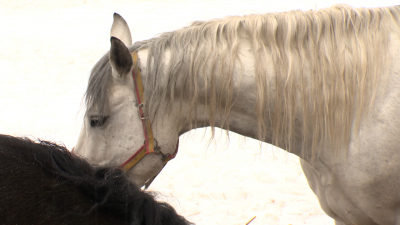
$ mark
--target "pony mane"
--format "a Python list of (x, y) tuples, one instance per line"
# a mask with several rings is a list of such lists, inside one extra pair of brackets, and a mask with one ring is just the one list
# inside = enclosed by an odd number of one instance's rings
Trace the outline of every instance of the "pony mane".
[[(161, 102), (171, 102), (176, 98), (189, 104), (189, 116), (191, 124), (195, 127), (196, 115), (196, 103), (205, 101), (209, 114), (209, 122), (213, 130), (216, 126), (229, 130), (229, 112), (237, 96), (233, 93), (234, 78), (233, 74), (236, 69), (242, 70), (244, 66), (240, 60), (239, 53), (245, 43), (250, 46), (256, 64), (250, 66), (254, 67), (257, 89), (255, 111), (257, 115), (259, 140), (265, 140), (268, 128), (273, 130), (272, 144), (282, 146), (289, 151), (293, 142), (295, 124), (301, 123), (302, 147), (310, 145), (315, 156), (317, 145), (328, 140), (334, 152), (344, 147), (348, 148), (351, 132), (358, 133), (360, 123), (371, 107), (377, 91), (377, 86), (387, 72), (389, 61), (388, 45), (390, 31), (399, 31), (400, 18), (400, 6), (380, 8), (361, 8), (355, 9), (348, 6), (335, 6), (330, 8), (314, 11), (295, 11), (257, 15), (237, 16), (203, 22), (195, 22), (190, 26), (175, 31), (162, 34), (158, 37), (135, 44), (130, 50), (149, 49), (147, 62), (148, 76), (145, 81), (146, 97), (145, 101), (150, 112), (155, 114), (160, 108)], [(167, 49), (170, 53), (169, 66), (165, 69), (163, 54)], [(275, 89), (275, 96), (270, 96), (268, 89), (272, 84)], [(270, 83), (269, 77), (274, 77), (274, 82)], [(88, 92), (87, 97), (96, 96)], [(199, 95), (205, 95), (204, 99), (199, 99)], [(219, 122), (215, 118), (225, 118)], [(273, 127), (266, 127), (271, 122)]]
[[(12, 201), (25, 206), (10, 208), (8, 213), (4, 214), (4, 209), (0, 209), (0, 221), (9, 221), (6, 223), (13, 223), (13, 218), (18, 218), (14, 223), (22, 223), (18, 216), (25, 212), (17, 211), (27, 207), (33, 215), (27, 218), (36, 218), (38, 214), (44, 214), (43, 219), (49, 222), (40, 221), (44, 223), (67, 220), (69, 225), (73, 220), (79, 224), (82, 218), (98, 218), (98, 224), (109, 224), (99, 218), (105, 214), (109, 220), (123, 224), (159, 225), (164, 224), (189, 224), (184, 218), (178, 215), (170, 205), (157, 202), (153, 194), (144, 192), (128, 180), (124, 172), (116, 168), (104, 167), (93, 167), (86, 161), (70, 153), (65, 147), (49, 142), (39, 140), (35, 141), (0, 134), (0, 164), (2, 184), (18, 187), (4, 199), (0, 199), (0, 204), (8, 204)], [(24, 193), (33, 193), (38, 192), (38, 196), (43, 195), (50, 199), (29, 196), (30, 199), (23, 199), (17, 190), (25, 188)], [(57, 205), (52, 212), (44, 210), (53, 204)], [(7, 194), (6, 189), (2, 185), (3, 197)], [(89, 206), (85, 209), (80, 201)], [(61, 216), (57, 216), (57, 211), (61, 211)]]

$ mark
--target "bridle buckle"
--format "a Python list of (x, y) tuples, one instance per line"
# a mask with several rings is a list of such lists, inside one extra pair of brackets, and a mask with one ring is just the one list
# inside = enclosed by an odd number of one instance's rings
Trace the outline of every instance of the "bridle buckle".
[(138, 115), (141, 120), (145, 120), (149, 118), (146, 116), (145, 117), (143, 111), (144, 103), (140, 103), (142, 104), (139, 104), (137, 109), (138, 111)]

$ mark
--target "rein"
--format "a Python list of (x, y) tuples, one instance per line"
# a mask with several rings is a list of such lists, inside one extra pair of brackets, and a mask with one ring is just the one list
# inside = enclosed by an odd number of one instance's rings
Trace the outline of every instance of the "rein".
[[(139, 117), (142, 122), (143, 130), (145, 139), (144, 143), (129, 159), (119, 166), (119, 170), (120, 169), (126, 172), (139, 162), (145, 155), (154, 153), (162, 155), (162, 162), (166, 163), (175, 157), (178, 151), (179, 138), (177, 144), (176, 149), (172, 155), (168, 153), (166, 154), (162, 153), (157, 141), (153, 136), (152, 128), (151, 123), (149, 119), (145, 114), (144, 106), (145, 106), (143, 101), (144, 97), (144, 91), (141, 74), (137, 64), (138, 60), (137, 51), (131, 53), (134, 67), (132, 70), (132, 76), (135, 88), (135, 92), (138, 108), (139, 113)], [(150, 180), (153, 181), (155, 177)]]

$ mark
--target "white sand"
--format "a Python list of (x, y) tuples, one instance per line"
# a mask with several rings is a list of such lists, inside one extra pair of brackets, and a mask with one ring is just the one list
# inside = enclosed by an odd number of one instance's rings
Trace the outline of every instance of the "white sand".
[[(234, 0), (222, 1), (203, 0), (187, 1), (182, 0), (168, 1), (159, 0), (149, 1), (117, 0), (112, 3), (107, 1), (75, 0), (54, 1), (44, 0), (28, 0), (12, 1), (0, 0), (0, 133), (21, 136), (29, 136), (42, 139), (63, 142), (69, 148), (73, 147), (77, 138), (82, 120), (82, 97), (86, 88), (89, 71), (95, 63), (109, 47), (109, 31), (112, 21), (112, 12), (118, 12), (127, 20), (130, 25), (134, 41), (149, 38), (159, 33), (182, 27), (194, 20), (201, 20), (232, 15), (281, 11), (299, 8), (305, 10), (325, 7), (344, 2), (354, 6), (376, 6), (395, 5), (397, 0), (344, 1), (312, 0), (299, 1), (293, 0), (269, 1)], [(310, 189), (299, 165), (297, 157), (272, 148), (265, 143), (261, 149), (258, 142), (232, 134), (228, 146), (225, 135), (208, 145), (208, 131), (203, 141), (204, 128), (182, 137), (178, 156), (170, 162), (154, 182), (150, 189), (160, 193), (160, 198), (170, 203), (185, 217), (198, 224), (234, 224), (243, 225), (256, 215), (256, 219), (250, 224), (333, 224), (333, 220), (324, 214), (319, 205), (317, 199)]]

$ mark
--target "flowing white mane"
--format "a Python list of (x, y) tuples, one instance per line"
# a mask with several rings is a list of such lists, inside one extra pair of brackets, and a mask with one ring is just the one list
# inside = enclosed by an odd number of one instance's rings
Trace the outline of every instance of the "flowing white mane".
[[(195, 121), (196, 103), (205, 102), (209, 111), (210, 125), (229, 129), (228, 123), (230, 110), (235, 98), (233, 72), (245, 68), (240, 60), (238, 53), (245, 46), (250, 49), (254, 57), (255, 78), (257, 85), (257, 97), (255, 109), (259, 123), (258, 132), (261, 141), (266, 133), (268, 119), (272, 121), (273, 144), (278, 144), (285, 136), (288, 150), (294, 133), (295, 122), (302, 124), (303, 146), (307, 145), (307, 140), (312, 140), (313, 153), (317, 145), (323, 141), (329, 141), (333, 149), (338, 149), (349, 142), (352, 124), (356, 133), (363, 117), (373, 102), (378, 84), (384, 74), (389, 62), (388, 44), (390, 31), (399, 31), (400, 18), (400, 7), (375, 8), (369, 9), (362, 8), (356, 9), (346, 6), (336, 6), (331, 8), (314, 11), (295, 11), (238, 17), (231, 17), (203, 22), (195, 22), (189, 27), (163, 34), (158, 37), (145, 41), (136, 43), (130, 50), (149, 48), (149, 55), (147, 63), (148, 75), (145, 85), (147, 102), (150, 112), (157, 112), (160, 101), (172, 101), (176, 98), (189, 103), (192, 121)], [(167, 49), (170, 53), (170, 66), (165, 68), (163, 54)], [(274, 96), (269, 96), (268, 88), (274, 88), (276, 92)], [(224, 121), (215, 121), (216, 115), (223, 115)], [(267, 77), (275, 77), (275, 81), (271, 84)], [(296, 116), (301, 115), (300, 121), (295, 121)], [(273, 98), (272, 108), (269, 102)], [(200, 99), (200, 94), (206, 97)]]
[[(304, 126), (311, 123), (313, 127), (303, 126), (304, 146), (311, 133), (313, 148), (323, 140), (329, 140), (334, 148), (349, 143), (352, 122), (356, 131), (363, 116), (373, 102), (376, 92), (376, 87), (388, 64), (388, 50), (389, 32), (399, 28), (400, 7), (375, 8), (371, 9), (355, 9), (345, 6), (336, 6), (331, 8), (315, 11), (294, 11), (261, 15), (250, 15), (242, 17), (232, 17), (204, 22), (196, 22), (186, 28), (165, 34), (141, 44), (141, 48), (150, 48), (148, 61), (149, 75), (146, 86), (148, 90), (157, 90), (150, 94), (147, 101), (157, 108), (157, 102), (166, 100), (171, 101), (178, 96), (182, 100), (189, 99), (191, 112), (195, 112), (196, 102), (205, 101), (208, 105), (211, 127), (216, 125), (226, 128), (230, 109), (235, 97), (233, 91), (233, 72), (235, 68), (243, 66), (238, 57), (239, 50), (245, 42), (250, 43), (255, 59), (257, 90), (257, 103), (255, 107), (259, 123), (259, 133), (261, 140), (265, 134), (267, 119), (273, 111), (273, 140), (275, 144), (281, 140), (281, 136), (287, 137), (290, 145), (296, 113), (300, 109)], [(270, 71), (275, 73), (275, 103), (272, 109), (267, 107), (270, 98), (267, 91), (269, 87), (267, 76)], [(167, 70), (164, 69), (162, 54), (167, 48), (171, 53), (171, 64)], [(215, 120), (215, 113), (222, 113), (227, 119), (221, 122)], [(268, 70), (267, 57), (272, 57), (274, 71)], [(199, 93), (207, 90), (205, 99), (198, 99)], [(198, 84), (198, 79), (203, 79), (205, 87)], [(175, 87), (180, 87), (180, 92), (176, 93)], [(162, 82), (158, 81), (160, 77), (166, 77)]]

